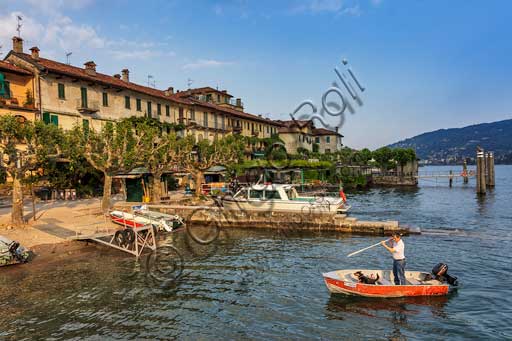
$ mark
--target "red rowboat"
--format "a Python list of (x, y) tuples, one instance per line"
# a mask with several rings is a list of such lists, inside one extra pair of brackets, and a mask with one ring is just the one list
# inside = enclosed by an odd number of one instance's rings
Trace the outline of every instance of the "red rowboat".
[[(420, 296), (435, 296), (448, 294), (451, 290), (450, 285), (439, 281), (435, 279), (428, 273), (416, 271), (406, 271), (405, 274), (407, 285), (394, 285), (392, 271), (388, 270), (352, 270), (340, 270), (324, 273), (323, 276), (326, 286), (331, 293), (337, 293), (369, 297), (397, 297)], [(360, 283), (354, 273), (360, 271), (366, 275), (375, 277), (379, 276), (379, 280), (374, 284), (368, 284)]]
[(148, 224), (147, 220), (143, 218), (137, 217), (132, 214), (120, 211), (113, 211), (111, 212), (110, 213), (110, 217), (112, 221), (113, 222), (120, 225), (132, 228), (139, 228), (144, 226)]

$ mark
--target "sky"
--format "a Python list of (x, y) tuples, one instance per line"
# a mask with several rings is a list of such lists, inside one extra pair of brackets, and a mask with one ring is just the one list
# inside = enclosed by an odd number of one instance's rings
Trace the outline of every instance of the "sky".
[[(4, 58), (12, 46), (11, 37), (16, 34), (17, 16), (22, 16), (21, 34), (25, 49), (38, 45), (41, 57), (65, 62), (69, 51), (71, 64), (82, 67), (84, 62), (94, 60), (100, 73), (115, 74), (128, 67), (131, 81), (142, 84), (150, 84), (162, 90), (172, 85), (175, 89), (206, 86), (228, 90), (233, 96), (242, 98), (246, 111), (276, 119), (287, 119), (305, 100), (314, 105), (319, 116), (323, 94), (336, 85), (352, 112), (347, 109), (339, 116), (323, 115), (328, 127), (339, 126), (347, 147), (374, 149), (427, 131), (512, 118), (512, 59), (511, 26), (512, 1), (503, 0), (481, 1), (463, 0), (445, 1), (381, 0), (253, 0), (198, 1), (44, 0), (0, 0), (0, 58)], [(335, 68), (348, 77), (359, 99), (356, 103), (338, 79)], [(341, 99), (334, 90), (323, 98), (330, 112), (340, 109)], [(303, 106), (296, 116), (312, 116), (311, 106)], [(349, 66), (365, 91), (361, 90), (347, 72)], [(322, 123), (315, 119), (315, 126), (321, 127)]]

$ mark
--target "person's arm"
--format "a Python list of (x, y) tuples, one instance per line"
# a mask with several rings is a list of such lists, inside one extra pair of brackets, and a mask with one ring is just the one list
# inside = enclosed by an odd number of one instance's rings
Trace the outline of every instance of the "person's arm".
[(396, 252), (395, 248), (389, 247), (386, 242), (388, 241), (381, 241), (381, 245), (385, 247), (389, 252), (393, 254), (395, 252)]

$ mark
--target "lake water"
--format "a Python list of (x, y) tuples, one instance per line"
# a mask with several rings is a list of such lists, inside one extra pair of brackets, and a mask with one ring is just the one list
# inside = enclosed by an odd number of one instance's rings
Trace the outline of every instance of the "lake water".
[[(215, 245), (199, 246), (188, 239), (184, 233), (177, 233), (160, 242), (173, 245), (184, 255), (185, 267), (179, 281), (163, 285), (147, 276), (144, 262), (136, 263), (131, 257), (99, 248), (92, 256), (69, 263), (58, 263), (39, 270), (12, 271), (0, 277), (0, 339), (168, 339), (172, 338), (189, 339), (427, 339), (512, 339), (512, 295), (510, 273), (512, 266), (512, 166), (496, 166), (496, 188), (484, 198), (476, 197), (474, 180), (467, 187), (457, 182), (451, 189), (446, 182), (422, 181), (417, 189), (376, 189), (348, 194), (353, 207), (352, 215), (363, 219), (398, 220), (403, 224), (422, 228), (425, 234), (403, 238), (406, 244), (407, 268), (428, 271), (438, 262), (446, 262), (452, 275), (458, 276), (461, 286), (455, 293), (446, 297), (397, 299), (364, 299), (330, 296), (320, 274), (324, 271), (347, 268), (391, 268), (390, 255), (381, 246), (351, 258), (345, 257), (348, 253), (379, 241), (383, 237), (363, 236), (348, 236), (332, 233), (280, 234), (270, 231), (232, 230), (223, 232)], [(421, 170), (448, 170), (449, 167), (428, 167)]]

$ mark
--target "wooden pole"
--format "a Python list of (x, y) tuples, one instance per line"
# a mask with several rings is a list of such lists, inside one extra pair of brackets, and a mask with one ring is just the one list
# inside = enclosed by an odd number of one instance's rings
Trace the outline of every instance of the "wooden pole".
[(477, 194), (481, 195), (485, 195), (486, 193), (485, 172), (485, 163), (484, 152), (481, 148), (477, 152), (477, 161), (476, 159), (477, 167), (477, 175), (476, 173), (477, 181)]
[(490, 173), (489, 181), (489, 185), (490, 187), (494, 187), (495, 185), (495, 169), (494, 160), (494, 156), (493, 152), (489, 152), (489, 175)]
[(484, 152), (485, 168), (485, 182), (486, 186), (490, 186), (490, 157), (489, 152), (485, 153)]
[(450, 176), (449, 177), (449, 187), (451, 188), (453, 184), (453, 172), (451, 169), (449, 172)]
[(467, 166), (467, 160), (464, 160), (463, 165), (463, 183), (466, 184), (469, 182)]

